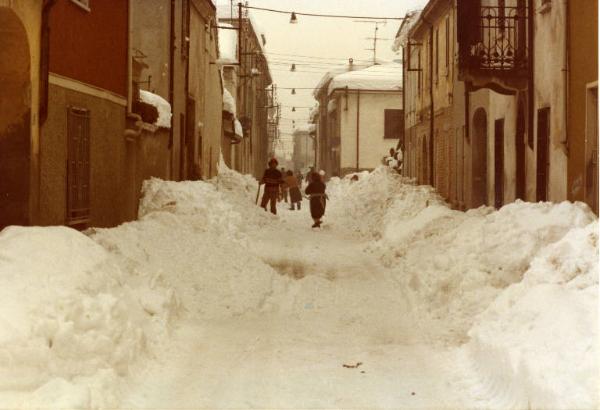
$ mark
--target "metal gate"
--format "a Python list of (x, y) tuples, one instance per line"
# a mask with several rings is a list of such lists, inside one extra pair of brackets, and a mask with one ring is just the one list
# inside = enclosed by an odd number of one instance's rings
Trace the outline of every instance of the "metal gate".
[(85, 228), (90, 221), (90, 115), (89, 110), (83, 108), (73, 107), (69, 107), (67, 115), (67, 138), (68, 142), (67, 165), (67, 206), (66, 225)]

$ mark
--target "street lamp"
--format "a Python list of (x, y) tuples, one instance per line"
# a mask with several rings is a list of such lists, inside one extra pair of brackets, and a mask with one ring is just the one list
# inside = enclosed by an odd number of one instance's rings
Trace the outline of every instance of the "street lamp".
[(294, 87), (291, 92), (292, 95), (296, 95), (296, 91)]

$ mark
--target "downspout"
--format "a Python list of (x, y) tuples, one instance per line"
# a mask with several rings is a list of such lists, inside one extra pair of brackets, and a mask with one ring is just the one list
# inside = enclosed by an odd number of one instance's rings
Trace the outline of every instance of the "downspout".
[(528, 0), (528, 45), (529, 53), (528, 57), (529, 61), (528, 84), (528, 111), (527, 115), (528, 127), (528, 142), (532, 141), (532, 146), (530, 147), (533, 151), (535, 144), (534, 128), (535, 90), (535, 77), (534, 75), (535, 63), (534, 19), (534, 0)]
[(406, 83), (407, 71), (405, 71), (406, 67), (406, 51), (404, 47), (402, 47), (402, 62), (403, 66), (402, 87), (402, 107), (404, 120), (403, 122), (404, 126), (402, 139), (404, 140), (404, 153), (403, 151), (404, 164), (402, 167), (402, 174), (407, 177), (408, 170), (410, 165), (409, 162), (408, 147), (409, 145), (406, 140), (406, 128), (407, 121), (406, 108)]
[(359, 146), (360, 140), (360, 94), (361, 96), (360, 90), (357, 90), (357, 107), (356, 130), (356, 172), (359, 172), (360, 168), (359, 162), (360, 158), (360, 144)]
[[(567, 158), (569, 155), (569, 118), (568, 111), (570, 95), (569, 91), (570, 55), (569, 51), (570, 41), (570, 32), (569, 28), (570, 16), (570, 9), (568, 0), (564, 0), (565, 13), (564, 32), (564, 41), (565, 43), (564, 48), (563, 77), (563, 88), (564, 96), (563, 100), (564, 130), (564, 138), (562, 142), (565, 147)], [(569, 174), (567, 170), (567, 179)], [(567, 169), (568, 171), (568, 164)]]
[(435, 125), (434, 120), (435, 113), (433, 89), (433, 69), (434, 65), (433, 56), (434, 56), (433, 49), (433, 37), (434, 33), (433, 26), (427, 19), (423, 18), (424, 22), (429, 25), (430, 30), (429, 47), (429, 58), (430, 88), (430, 129), (429, 152), (429, 156), (430, 182), (429, 180), (431, 186), (435, 186), (434, 155), (434, 147), (435, 149), (434, 137)]
[(170, 58), (169, 69), (169, 101), (173, 115), (171, 115), (168, 147), (171, 151), (170, 160), (170, 179), (174, 180), (174, 160), (172, 151), (174, 144), (174, 125), (175, 121), (174, 108), (174, 74), (175, 52), (175, 0), (171, 0), (170, 9), (170, 25), (169, 48)]
[(40, 49), (40, 77), (39, 81), (40, 87), (39, 103), (38, 124), (39, 126), (43, 125), (47, 117), (48, 108), (49, 56), (49, 15), (52, 8), (55, 4), (57, 0), (44, 0), (42, 10), (41, 29), (42, 31)]
[[(190, 29), (190, 22), (191, 16), (190, 1), (182, 2), (182, 6), (187, 8), (184, 14), (186, 21), (182, 21), (182, 23), (185, 27), (185, 37), (181, 39), (183, 48), (185, 48), (185, 70), (184, 97), (185, 101), (184, 105), (185, 119), (184, 124), (179, 124), (185, 128), (179, 132), (183, 132), (184, 139), (180, 148), (180, 180), (185, 180), (189, 178), (190, 174), (193, 170), (186, 169), (186, 163), (188, 158), (187, 147), (190, 137), (188, 134), (188, 124), (189, 120), (188, 116), (189, 82), (190, 56), (190, 38), (191, 34)], [(212, 153), (209, 159), (209, 178), (213, 176), (210, 173), (212, 161)], [(195, 123), (193, 128), (195, 132)], [(204, 153), (200, 153), (201, 157)]]

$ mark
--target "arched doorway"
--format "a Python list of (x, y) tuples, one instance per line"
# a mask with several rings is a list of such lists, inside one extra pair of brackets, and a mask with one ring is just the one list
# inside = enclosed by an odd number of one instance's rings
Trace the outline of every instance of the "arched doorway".
[(31, 102), (30, 61), (29, 45), (24, 26), (19, 18), (12, 9), (5, 7), (0, 7), (0, 83), (1, 87), (0, 98), (0, 229), (10, 225), (28, 225), (29, 219), (30, 140)]
[(478, 108), (473, 117), (472, 161), (472, 207), (476, 208), (482, 205), (487, 205), (487, 153), (488, 135), (487, 112), (482, 108)]

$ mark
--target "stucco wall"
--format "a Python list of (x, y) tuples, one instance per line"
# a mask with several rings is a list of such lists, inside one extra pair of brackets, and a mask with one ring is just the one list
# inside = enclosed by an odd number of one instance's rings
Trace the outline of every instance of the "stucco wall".
[[(548, 200), (557, 202), (567, 199), (567, 154), (566, 150), (565, 97), (566, 90), (564, 78), (566, 40), (565, 35), (565, 10), (563, 1), (552, 1), (549, 8), (543, 13), (541, 7), (542, 0), (535, 0), (536, 9), (535, 18), (535, 97), (534, 146), (537, 150), (537, 110), (550, 106), (549, 176), (548, 191)], [(532, 201), (536, 200), (536, 157), (529, 151), (528, 156), (527, 179), (527, 199)]]
[[(341, 125), (340, 129), (341, 143), (341, 169), (357, 169), (357, 125), (359, 126), (358, 141), (359, 152), (358, 169), (373, 169), (382, 164), (382, 158), (389, 153), (389, 149), (396, 147), (398, 139), (384, 139), (385, 129), (385, 122), (384, 109), (402, 109), (402, 92), (361, 92), (351, 91), (348, 96), (348, 109), (346, 110), (346, 98), (342, 92), (337, 111), (341, 114)], [(357, 114), (360, 109), (360, 116), (359, 124), (357, 124)]]
[(41, 150), (40, 217), (39, 224), (44, 225), (63, 225), (66, 219), (67, 141), (67, 110), (70, 105), (85, 108), (90, 111), (90, 165), (91, 169), (90, 184), (91, 226), (105, 227), (114, 226), (126, 220), (133, 219), (136, 214), (137, 203), (133, 203), (126, 193), (126, 187), (129, 182), (133, 182), (133, 175), (128, 175), (128, 163), (133, 152), (128, 152), (124, 136), (126, 106), (111, 101), (50, 84), (49, 89), (49, 107), (48, 118), (42, 129)]

